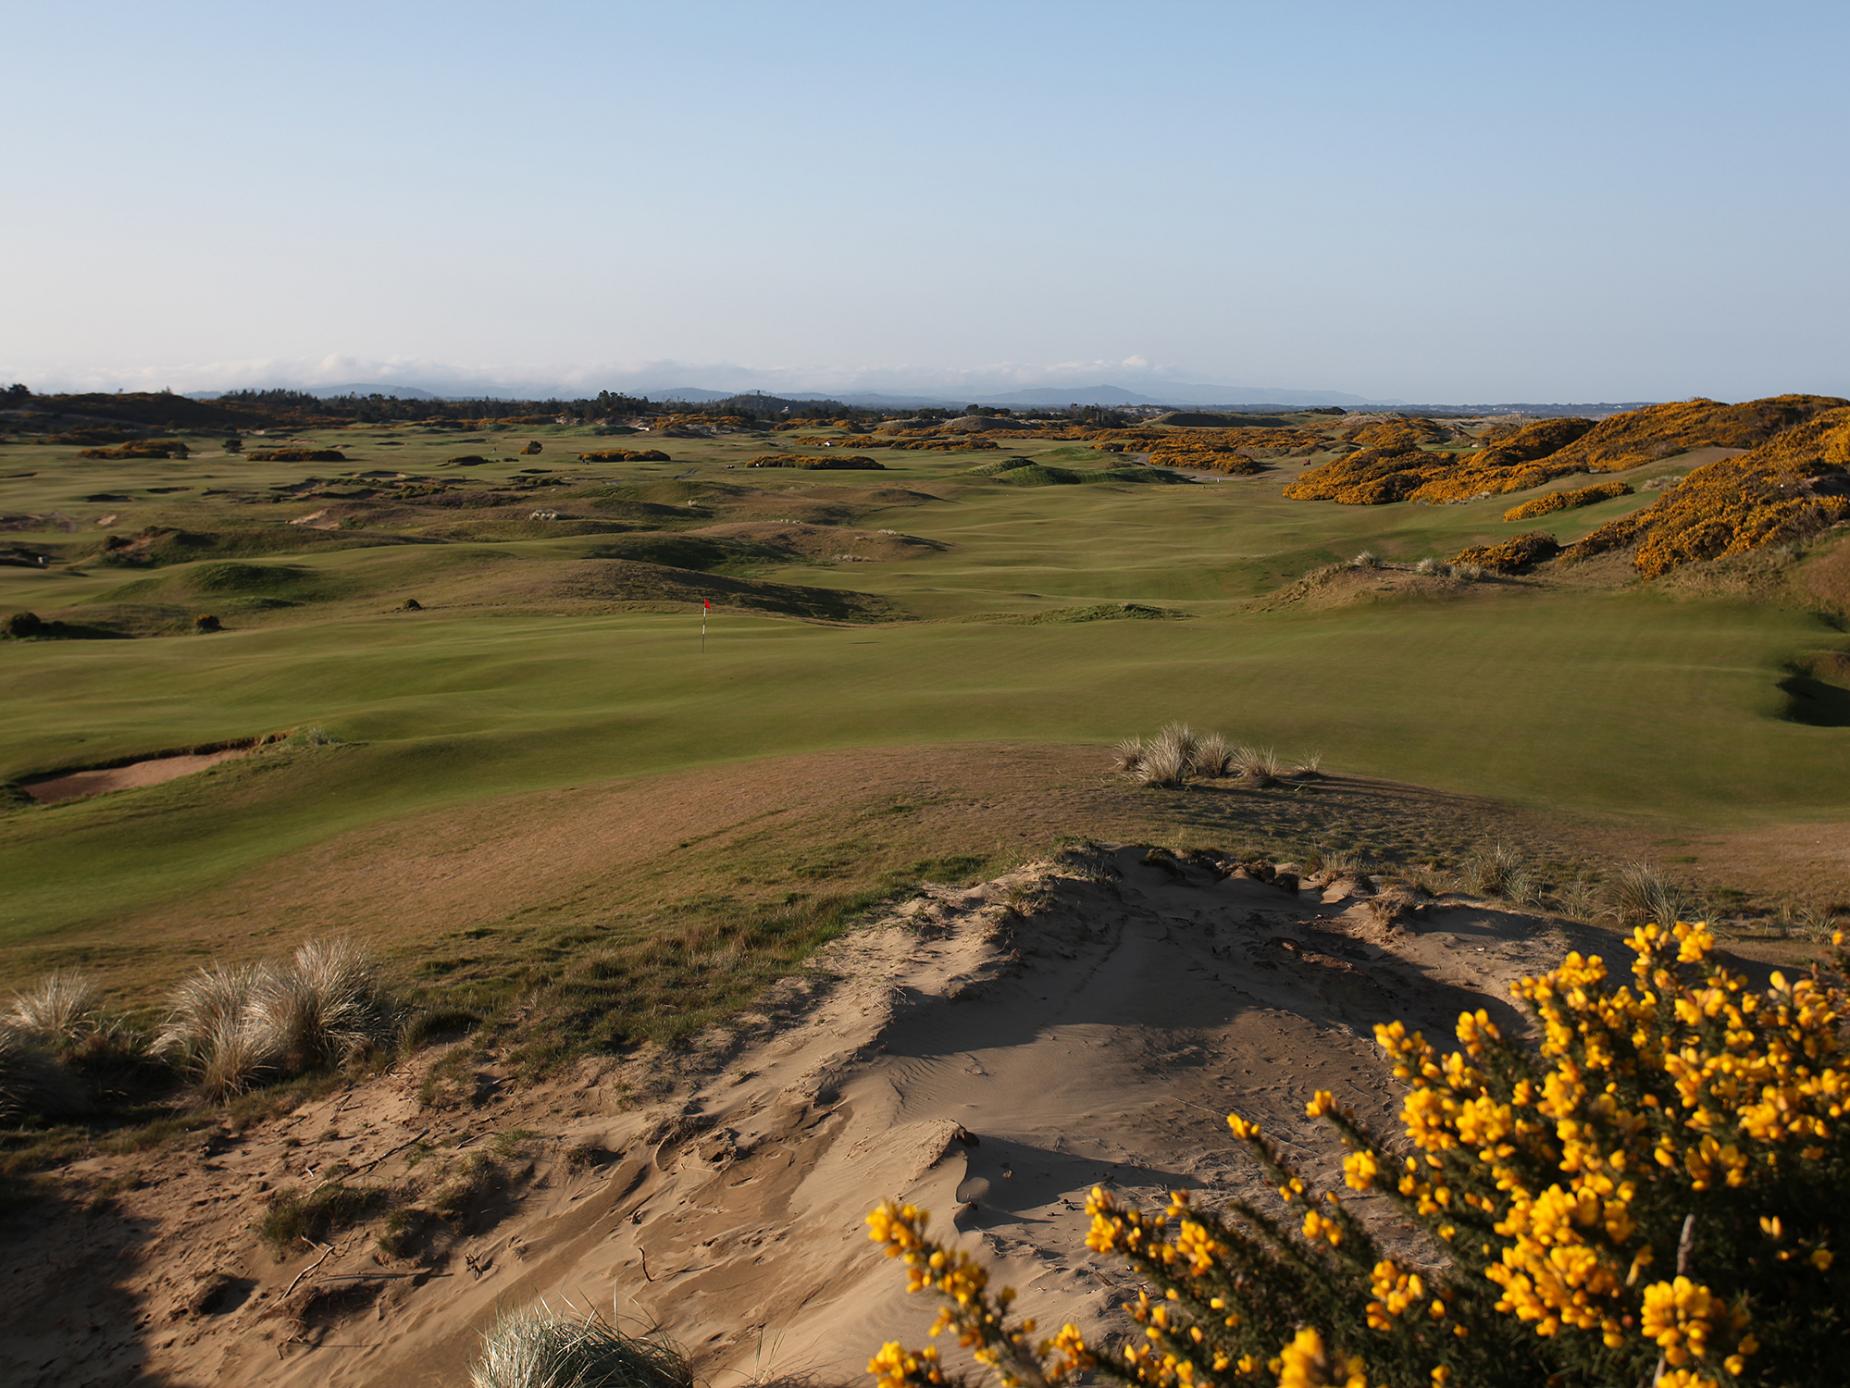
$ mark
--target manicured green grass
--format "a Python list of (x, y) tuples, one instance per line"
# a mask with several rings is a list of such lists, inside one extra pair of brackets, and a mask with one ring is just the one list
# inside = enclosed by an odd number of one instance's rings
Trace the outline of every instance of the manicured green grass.
[[(139, 602), (219, 612), (225, 633), (1, 645), (0, 778), (320, 724), (347, 745), (274, 753), (156, 788), (0, 813), (0, 941), (47, 940), (230, 883), (333, 836), (499, 797), (816, 749), (985, 741), (1099, 744), (1180, 717), (1288, 751), (1321, 750), (1328, 766), (1562, 812), (1721, 828), (1840, 814), (1846, 732), (1781, 719), (1784, 663), (1839, 639), (1810, 613), (1735, 599), (1675, 598), (1642, 587), (1485, 585), (1448, 598), (1264, 611), (1252, 600), (1364, 548), (1408, 562), (1513, 531), (1500, 516), (1520, 495), (1448, 507), (1353, 508), (1282, 500), (1290, 465), (1257, 478), (1027, 487), (971, 473), (998, 455), (882, 452), (883, 473), (797, 473), (737, 468), (764, 440), (609, 440), (670, 451), (670, 464), (581, 465), (569, 460), (592, 436), (525, 429), (478, 437), (375, 430), (326, 435), (353, 459), (347, 465), (257, 465), (205, 451), (189, 462), (76, 463), (68, 450), (9, 447), (0, 458), (0, 508), (71, 516), (77, 527), (16, 531), (64, 556), (51, 570), (0, 569), (0, 610), (103, 614)], [(701, 653), (697, 602), (658, 611), (570, 590), (623, 535), (782, 519), (831, 520), (854, 532), (902, 531), (942, 545), (875, 562), (751, 560), (720, 565), (758, 580), (872, 594), (892, 602), (899, 620), (830, 625), (721, 609)], [(280, 531), (326, 501), (204, 497), (207, 487), (254, 493), (307, 476), (386, 467), (488, 488), (540, 466), (571, 480), (493, 510), (384, 515), (343, 532)], [(119, 514), (110, 534), (159, 523), (286, 546), (230, 566), (222, 555), (140, 571), (79, 559), (103, 513)], [(1123, 602), (1166, 607), (1184, 620), (1020, 620)], [(1649, 498), (1638, 496), (1547, 519), (1566, 539)], [(565, 534), (525, 517), (530, 506), (627, 527), (617, 534)], [(1123, 466), (1082, 446), (1021, 447), (1071, 470)], [(510, 536), (434, 543), (432, 526), (489, 526)], [(654, 538), (623, 543), (660, 560), (699, 549)], [(509, 461), (446, 469), (446, 458), (474, 451)], [(515, 453), (528, 436), (547, 440), (539, 458)]]

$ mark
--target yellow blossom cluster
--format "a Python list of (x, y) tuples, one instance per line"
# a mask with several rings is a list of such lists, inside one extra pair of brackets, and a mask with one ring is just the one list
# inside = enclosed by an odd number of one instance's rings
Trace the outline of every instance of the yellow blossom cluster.
[[(1288, 1166), (1257, 1122), (1234, 1113), (1227, 1124), (1256, 1160), (1279, 1203), (1230, 1198), (1211, 1210), (1176, 1191), (1162, 1209), (1139, 1211), (1101, 1188), (1090, 1195), (1087, 1247), (1134, 1272), (1144, 1287), (1127, 1306), (1133, 1332), (1091, 1343), (1074, 1325), (1039, 1341), (972, 1260), (925, 1237), (922, 1212), (889, 1204), (869, 1218), (873, 1238), (907, 1263), (910, 1286), (941, 1297), (939, 1322), (1008, 1388), (1066, 1388), (1079, 1374), (1143, 1388), (1216, 1388), (1244, 1384), (1403, 1388), (1651, 1383), (1664, 1388), (1742, 1388), (1842, 1380), (1841, 1345), (1850, 1339), (1850, 1281), (1835, 1253), (1850, 1236), (1850, 997), (1836, 974), (1771, 972), (1760, 987), (1723, 963), (1705, 926), (1643, 924), (1629, 935), (1630, 970), (1578, 952), (1512, 990), (1535, 1021), (1529, 1040), (1488, 1007), (1458, 1017), (1455, 1049), (1444, 1053), (1397, 1020), (1377, 1027), (1376, 1038), (1406, 1090), (1393, 1155), (1326, 1090), (1314, 1092), (1304, 1111), (1333, 1125), (1349, 1148), (1341, 1169), (1348, 1196), (1318, 1190)], [(942, 1383), (937, 1356), (887, 1344), (870, 1366), (885, 1388)], [(1376, 1243), (1395, 1211), (1406, 1222), (1391, 1254)]]

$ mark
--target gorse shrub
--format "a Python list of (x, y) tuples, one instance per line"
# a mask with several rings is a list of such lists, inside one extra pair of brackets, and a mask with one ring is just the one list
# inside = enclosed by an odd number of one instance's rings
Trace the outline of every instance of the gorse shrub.
[(693, 1374), (684, 1356), (661, 1340), (623, 1335), (596, 1315), (563, 1316), (542, 1303), (503, 1315), (484, 1336), (481, 1351), (470, 1367), (470, 1388), (693, 1388)]
[(1574, 489), (1559, 490), (1537, 497), (1506, 510), (1503, 516), (1504, 522), (1514, 522), (1533, 518), (1560, 510), (1575, 509), (1634, 493), (1628, 482), (1612, 481)]
[(672, 460), (669, 455), (659, 450), (635, 450), (615, 448), (583, 452), (577, 455), (580, 461), (591, 462), (667, 462)]
[(1745, 553), (1769, 545), (1800, 540), (1850, 518), (1850, 409), (1836, 409), (1779, 434), (1751, 452), (1695, 468), (1651, 504), (1594, 530), (1575, 547), (1578, 553), (1592, 554), (1633, 547), (1635, 568), (1644, 578), (1656, 577), (1688, 563)]
[[(1397, 1226), (1392, 1236), (1355, 1216), (1345, 1195), (1312, 1189), (1256, 1124), (1231, 1114), (1228, 1125), (1277, 1190), (1280, 1208), (1237, 1198), (1212, 1211), (1183, 1191), (1148, 1213), (1095, 1188), (1087, 1247), (1125, 1263), (1146, 1285), (1129, 1309), (1139, 1333), (1114, 1344), (1067, 1324), (1048, 1337), (1010, 1313), (1013, 1296), (966, 1253), (930, 1238), (920, 1209), (888, 1203), (869, 1216), (871, 1237), (907, 1265), (909, 1286), (943, 1298), (934, 1334), (947, 1329), (1006, 1385), (1051, 1388), (1089, 1376), (1157, 1388), (1243, 1383), (1356, 1388), (1608, 1388), (1739, 1388), (1840, 1383), (1850, 1318), (1850, 1201), (1850, 1043), (1841, 975), (1773, 976), (1762, 993), (1712, 958), (1713, 938), (1703, 926), (1648, 923), (1632, 931), (1629, 977), (1578, 953), (1513, 989), (1536, 1023), (1533, 1043), (1510, 1040), (1482, 1009), (1458, 1018), (1458, 1049), (1445, 1055), (1397, 1021), (1375, 1031), (1407, 1093), (1400, 1115), (1409, 1152), (1399, 1156), (1321, 1090), (1307, 1104), (1345, 1143), (1344, 1185), (1382, 1197)], [(938, 1352), (888, 1342), (868, 1365), (884, 1388), (946, 1383)]]
[(1473, 566), (1480, 570), (1511, 574), (1525, 572), (1559, 553), (1561, 546), (1553, 536), (1542, 532), (1529, 532), (1504, 541), (1488, 545), (1467, 547), (1454, 556), (1453, 564), (1460, 567)]
[(746, 465), (751, 468), (785, 468), (811, 470), (884, 470), (885, 465), (870, 457), (858, 454), (803, 455), (795, 454), (766, 454), (754, 458)]
[(79, 456), (87, 459), (104, 460), (129, 459), (186, 459), (189, 455), (188, 446), (182, 441), (171, 439), (137, 439), (111, 446), (84, 449)]
[(346, 462), (347, 458), (339, 449), (294, 446), (254, 451), (243, 456), (254, 462), (317, 463)]

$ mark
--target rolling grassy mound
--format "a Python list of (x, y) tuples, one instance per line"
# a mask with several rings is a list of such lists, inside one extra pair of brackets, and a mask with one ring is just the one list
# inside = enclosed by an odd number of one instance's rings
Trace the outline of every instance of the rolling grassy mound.
[(812, 621), (861, 622), (888, 620), (898, 615), (891, 603), (869, 594), (743, 578), (627, 559), (588, 559), (570, 564), (552, 589), (564, 598), (609, 603), (695, 607), (709, 599), (718, 607), (731, 607)]

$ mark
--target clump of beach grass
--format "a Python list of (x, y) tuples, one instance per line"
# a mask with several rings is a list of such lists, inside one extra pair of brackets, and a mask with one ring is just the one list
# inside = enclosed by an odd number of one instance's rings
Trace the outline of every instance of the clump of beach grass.
[(1144, 753), (1144, 742), (1142, 738), (1133, 736), (1119, 740), (1114, 749), (1114, 769), (1123, 774), (1135, 774), (1142, 760)]
[(1312, 780), (1318, 777), (1322, 755), (1316, 754), (1289, 762), (1272, 748), (1246, 744), (1235, 745), (1219, 732), (1199, 733), (1180, 721), (1169, 723), (1151, 738), (1125, 738), (1113, 747), (1113, 769), (1146, 785), (1180, 788), (1193, 778), (1214, 779), (1239, 778), (1259, 788), (1274, 786), (1288, 780)]
[(234, 967), (213, 964), (200, 969), (175, 988), (166, 1022), (152, 1048), (191, 1075), (208, 1098), (227, 1098), (268, 1080), (340, 1066), (388, 1041), (397, 1026), (397, 1014), (381, 988), (377, 964), (348, 940), (323, 939), (306, 942), (287, 961)]
[(1218, 778), (1228, 776), (1233, 756), (1233, 750), (1225, 737), (1218, 733), (1207, 733), (1197, 740), (1193, 770), (1196, 774), (1210, 778)]
[(12, 1123), (31, 1118), (54, 1118), (82, 1113), (88, 1107), (83, 1090), (39, 1036), (8, 1024), (0, 1024), (0, 1122)]
[(36, 1037), (55, 1050), (71, 1050), (103, 1026), (99, 993), (92, 979), (79, 973), (59, 971), (48, 975), (36, 985), (15, 995), (6, 1015), (4, 1024)]
[(1262, 788), (1278, 785), (1284, 774), (1284, 761), (1273, 748), (1244, 744), (1233, 750), (1230, 764), (1240, 778)]
[(660, 1338), (625, 1336), (595, 1314), (569, 1315), (556, 1312), (543, 1302), (504, 1314), (483, 1337), (482, 1349), (470, 1368), (470, 1388), (692, 1388), (693, 1374), (685, 1356)]
[(1620, 925), (1655, 923), (1667, 929), (1695, 914), (1696, 903), (1686, 893), (1646, 862), (1636, 860), (1622, 865), (1608, 886), (1608, 902), (1611, 913)]
[(1185, 723), (1175, 722), (1167, 725), (1145, 746), (1133, 774), (1145, 784), (1176, 788), (1184, 784), (1193, 768), (1198, 745), (1197, 736)]
[(1523, 905), (1530, 904), (1538, 898), (1539, 882), (1534, 872), (1515, 849), (1501, 841), (1481, 845), (1464, 860), (1459, 876), (1466, 889), (1477, 895)]

